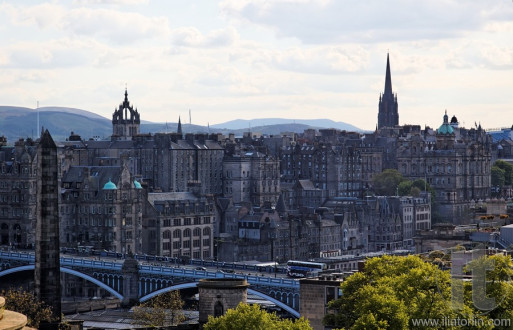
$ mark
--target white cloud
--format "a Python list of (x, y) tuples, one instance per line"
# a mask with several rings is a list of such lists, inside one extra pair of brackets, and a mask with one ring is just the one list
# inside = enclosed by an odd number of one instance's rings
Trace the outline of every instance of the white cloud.
[(171, 40), (174, 45), (189, 47), (204, 47), (208, 48), (213, 47), (224, 47), (233, 45), (239, 37), (237, 31), (231, 27), (224, 29), (214, 30), (204, 36), (197, 28), (191, 27), (183, 27), (175, 29), (171, 33)]
[(150, 0), (74, 0), (72, 4), (79, 5), (124, 5), (122, 6), (131, 5), (135, 5), (148, 4)]
[(73, 9), (66, 15), (62, 26), (67, 30), (77, 35), (91, 36), (103, 38), (111, 42), (119, 44), (126, 44), (142, 39), (150, 39), (160, 37), (166, 37), (170, 31), (167, 17), (147, 17), (138, 13), (124, 12), (114, 10), (100, 9), (79, 8)]
[(434, 1), (424, 0), (412, 1), (406, 0), (384, 1), (377, 0), (371, 1), (350, 0), (342, 1), (293, 1), (227, 0), (222, 3), (221, 8), (227, 17), (268, 27), (274, 30), (278, 36), (296, 38), (305, 43), (348, 42), (366, 42), (377, 43), (385, 41), (449, 38), (461, 36), (463, 32), (475, 30), (481, 27), (487, 19), (509, 20), (513, 19), (513, 9), (510, 3), (492, 2), (474, 2), (455, 0)]
[(15, 6), (8, 4), (0, 4), (0, 12), (7, 16), (13, 25), (36, 26), (42, 29), (51, 27), (67, 35), (76, 36), (94, 37), (101, 38), (111, 43), (122, 44), (128, 44), (143, 39), (149, 39), (167, 37), (170, 31), (167, 16), (150, 17), (137, 13), (112, 9), (79, 7), (70, 9), (56, 4), (45, 3), (40, 5), (32, 6)]

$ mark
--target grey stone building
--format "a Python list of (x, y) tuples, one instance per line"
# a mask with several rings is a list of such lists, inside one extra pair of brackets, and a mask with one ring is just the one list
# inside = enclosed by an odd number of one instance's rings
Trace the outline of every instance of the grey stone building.
[(14, 147), (2, 146), (0, 150), (0, 245), (7, 245), (13, 247), (33, 247), (35, 236), (36, 214), (37, 210), (36, 206), (37, 178), (38, 173), (37, 162), (36, 143), (29, 139), (16, 141)]
[(189, 192), (175, 192), (171, 193), (149, 193), (144, 212), (143, 227), (143, 250), (149, 254), (167, 256), (176, 258), (185, 257), (210, 260), (214, 258), (214, 225), (218, 220), (217, 212), (214, 199), (210, 197), (196, 195)]
[(61, 246), (75, 248), (82, 246), (94, 249), (115, 251), (125, 253), (144, 253), (142, 238), (142, 226), (143, 206), (146, 199), (146, 191), (141, 184), (130, 172), (125, 157), (125, 161), (122, 166), (72, 166), (63, 174), (60, 193), (61, 197), (60, 209), (61, 225)]
[(244, 151), (239, 153), (225, 156), (223, 162), (223, 196), (232, 199), (234, 204), (238, 204), (242, 202), (250, 202), (256, 206), (273, 206), (277, 203), (280, 193), (280, 173), (279, 162), (272, 157), (257, 151)]

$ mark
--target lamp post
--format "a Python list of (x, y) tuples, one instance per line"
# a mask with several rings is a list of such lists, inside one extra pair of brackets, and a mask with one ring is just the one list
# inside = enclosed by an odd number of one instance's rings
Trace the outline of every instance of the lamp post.
[(275, 279), (277, 276), (277, 259), (279, 258), (275, 258), (274, 262), (275, 261), (274, 275)]

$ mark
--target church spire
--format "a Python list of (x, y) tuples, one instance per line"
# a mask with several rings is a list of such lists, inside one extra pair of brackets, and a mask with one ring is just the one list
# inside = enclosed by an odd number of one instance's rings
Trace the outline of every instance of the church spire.
[(397, 95), (394, 95), (392, 91), (391, 74), (389, 55), (387, 52), (386, 76), (385, 79), (385, 88), (383, 94), (380, 95), (378, 117), (378, 129), (386, 127), (396, 127), (399, 123), (399, 119), (398, 108)]
[(179, 119), (177, 129), (177, 133), (181, 135), (183, 134), (182, 132), (182, 128), (181, 119), (179, 115)]
[(392, 90), (391, 73), (390, 66), (389, 55), (387, 52), (386, 76), (385, 81), (384, 95), (385, 94), (392, 94)]

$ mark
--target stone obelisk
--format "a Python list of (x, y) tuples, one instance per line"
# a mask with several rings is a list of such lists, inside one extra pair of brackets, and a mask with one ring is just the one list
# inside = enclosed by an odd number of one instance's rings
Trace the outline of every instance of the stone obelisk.
[(60, 321), (61, 313), (60, 257), (59, 236), (58, 181), (58, 176), (57, 147), (47, 129), (42, 134), (37, 151), (38, 172), (37, 189), (37, 217), (35, 247), (35, 270), (34, 274), (35, 286), (35, 292), (39, 300), (52, 307), (53, 313), (56, 319), (55, 323), (44, 325), (48, 330), (56, 327)]

